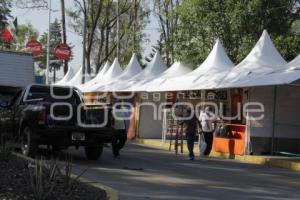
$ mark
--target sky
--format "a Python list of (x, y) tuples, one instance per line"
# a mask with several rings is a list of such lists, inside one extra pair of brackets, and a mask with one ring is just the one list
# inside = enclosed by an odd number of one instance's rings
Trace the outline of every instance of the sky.
[[(21, 24), (30, 23), (38, 30), (40, 35), (48, 30), (48, 10), (42, 9), (21, 9), (16, 6), (12, 7), (12, 16), (18, 18), (18, 23)], [(82, 38), (75, 33), (68, 25), (70, 19), (66, 15), (67, 33), (67, 41), (74, 45), (73, 53), (74, 57), (69, 66), (73, 67), (75, 70), (80, 68), (82, 61)], [(156, 42), (159, 38), (158, 26), (159, 27), (157, 18), (151, 13), (149, 20), (150, 21), (145, 28), (144, 32), (147, 36), (148, 42), (142, 43), (144, 57), (148, 55), (151, 51), (151, 46), (156, 44)], [(51, 21), (53, 22), (56, 18), (60, 20), (61, 18), (61, 9), (60, 0), (52, 0), (52, 8), (53, 12), (51, 14)], [(74, 1), (66, 0), (65, 3), (66, 9), (71, 9), (74, 5)], [(121, 65), (125, 65), (128, 63), (121, 63)]]

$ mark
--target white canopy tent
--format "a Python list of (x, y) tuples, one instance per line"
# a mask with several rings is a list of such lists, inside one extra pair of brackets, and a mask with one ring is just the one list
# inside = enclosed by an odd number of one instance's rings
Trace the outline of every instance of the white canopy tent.
[(144, 90), (140, 90), (140, 86), (146, 83), (150, 80), (152, 80), (157, 77), (168, 68), (166, 66), (163, 62), (161, 57), (159, 53), (157, 52), (147, 67), (139, 73), (137, 74), (133, 77), (125, 82), (122, 82), (114, 86), (114, 91), (121, 91), (125, 92), (130, 91), (135, 92), (139, 91), (143, 91)]
[[(221, 40), (217, 40), (212, 50), (204, 62), (197, 68), (191, 72), (186, 74), (182, 76), (177, 77), (168, 79), (163, 83), (159, 86), (155, 88), (148, 88), (148, 91), (177, 91), (190, 90), (196, 87), (195, 82), (201, 87), (202, 83), (198, 80), (203, 80), (207, 81), (206, 78), (213, 78), (213, 76), (219, 76), (225, 72), (223, 71), (229, 71), (234, 65), (228, 57), (220, 41)], [(212, 85), (211, 87), (216, 87)], [(206, 77), (202, 79), (202, 77)]]
[(208, 69), (204, 74), (194, 79), (191, 85), (191, 89), (193, 90), (208, 89), (212, 89), (219, 85), (221, 82), (228, 74), (233, 68), (234, 64), (227, 55), (225, 50), (219, 39), (218, 39), (211, 53), (206, 60), (202, 65), (205, 64)]
[(101, 81), (101, 80), (106, 72), (107, 72), (110, 67), (109, 61), (107, 61), (104, 66), (100, 69), (98, 73), (93, 79), (89, 81), (84, 84), (76, 86), (81, 90), (85, 90), (85, 89), (90, 87), (100, 81)]
[(106, 92), (110, 91), (114, 91), (115, 85), (122, 83), (124, 83), (131, 78), (142, 71), (142, 69), (138, 61), (136, 54), (133, 54), (129, 63), (121, 75), (113, 79), (109, 82), (101, 83), (98, 84), (93, 87), (93, 91)]
[(169, 79), (172, 78), (178, 77), (191, 72), (192, 71), (192, 67), (181, 62), (177, 62), (177, 60), (173, 65), (156, 78), (154, 80), (150, 80), (138, 86), (139, 90), (144, 91), (153, 90), (151, 89), (156, 88), (158, 87)]
[(297, 56), (297, 57), (283, 67), (283, 69), (279, 70), (266, 74), (257, 77), (253, 77), (248, 79), (242, 83), (241, 83), (240, 87), (249, 87), (264, 86), (281, 85), (285, 85), (290, 84), (300, 79), (300, 55)]
[(86, 87), (84, 86), (78, 88), (83, 92), (91, 92), (95, 91), (98, 87), (99, 84), (100, 86), (106, 83), (110, 82), (115, 78), (116, 78), (121, 75), (122, 71), (123, 71), (120, 66), (119, 62), (117, 58), (116, 57), (113, 63), (109, 69), (105, 72), (104, 73), (102, 77), (99, 77), (95, 83)]
[[(82, 67), (80, 67), (80, 68), (75, 75), (71, 80), (64, 83), (64, 86), (67, 86), (74, 87), (81, 84), (82, 82)], [(85, 74), (85, 81), (87, 81), (91, 80), (91, 76), (87, 74)]]
[(259, 40), (251, 51), (246, 58), (230, 71), (229, 73), (218, 86), (218, 88), (235, 88), (240, 87), (250, 80), (259, 76), (268, 74), (277, 70), (281, 70), (285, 69), (286, 65), (286, 61), (282, 57), (275, 47), (271, 40), (269, 35), (265, 29), (262, 35)]
[(65, 83), (71, 80), (75, 75), (76, 74), (73, 68), (70, 66), (65, 76), (59, 81), (53, 84), (56, 85), (61, 85), (61, 86), (65, 85)]

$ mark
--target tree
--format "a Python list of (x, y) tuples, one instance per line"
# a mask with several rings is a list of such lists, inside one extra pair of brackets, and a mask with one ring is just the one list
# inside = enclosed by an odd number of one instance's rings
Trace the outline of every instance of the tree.
[(220, 1), (216, 0), (186, 0), (175, 11), (179, 17), (177, 31), (175, 36), (174, 57), (177, 59), (195, 64), (199, 64), (205, 59), (217, 38), (221, 39), (231, 59), (236, 63), (242, 60), (249, 52), (260, 36), (263, 30), (267, 29), (271, 36), (275, 44), (286, 59), (290, 59), (296, 56), (300, 50), (300, 39), (293, 28), (293, 24), (300, 19), (300, 15), (299, 0), (227, 0)]
[(32, 24), (28, 23), (26, 24), (24, 24), (18, 25), (18, 30), (16, 35), (15, 44), (15, 49), (13, 50), (19, 51), (23, 51), (28, 41), (34, 39), (38, 39), (39, 33), (33, 26)]
[(166, 61), (168, 67), (169, 66), (174, 62), (174, 46), (175, 38), (174, 38), (177, 31), (178, 21), (178, 15), (175, 11), (176, 7), (177, 9), (182, 1), (183, 0), (155, 0), (154, 3), (154, 10), (159, 22), (159, 27), (161, 35), (160, 36), (160, 40), (158, 41), (158, 45), (159, 45), (162, 52), (161, 52)]
[(14, 3), (14, 6), (22, 9), (48, 9), (48, 0), (9, 0)]
[[(9, 23), (9, 20), (12, 18), (11, 13), (11, 5), (10, 1), (6, 0), (0, 0), (0, 34), (4, 30)], [(3, 49), (3, 45), (7, 46), (6, 45), (5, 42), (4, 42), (2, 37), (0, 37), (0, 44)]]
[[(58, 19), (54, 19), (56, 20), (50, 24), (50, 66), (49, 71), (52, 72), (53, 72), (53, 80), (55, 83), (56, 79), (56, 71), (60, 69), (61, 68), (63, 64), (62, 61), (57, 60), (54, 52), (56, 47), (62, 40), (61, 28), (61, 24), (59, 23)], [(43, 51), (41, 56), (35, 59), (39, 62), (39, 67), (43, 69), (47, 68), (46, 67), (47, 57), (47, 52), (45, 51)], [(48, 35), (49, 34), (45, 33), (41, 36), (40, 41), (43, 45), (45, 48), (47, 45), (47, 41)]]
[[(116, 55), (117, 45), (117, 2), (110, 0), (75, 0), (76, 9), (67, 12), (72, 19), (72, 27), (78, 34), (82, 35), (86, 43), (85, 48), (85, 55), (87, 66), (87, 71), (88, 73), (92, 71), (92, 64), (96, 70), (93, 71), (98, 71), (101, 65), (107, 60), (112, 61)], [(120, 48), (120, 53), (119, 60), (122, 62), (128, 62), (133, 51), (140, 55), (141, 50), (140, 44), (143, 39), (142, 29), (146, 22), (145, 20), (148, 15), (148, 11), (142, 8), (142, 0), (119, 0), (119, 14), (120, 24), (119, 35), (121, 47), (126, 47), (124, 48)], [(83, 34), (83, 22), (86, 22), (86, 35)]]

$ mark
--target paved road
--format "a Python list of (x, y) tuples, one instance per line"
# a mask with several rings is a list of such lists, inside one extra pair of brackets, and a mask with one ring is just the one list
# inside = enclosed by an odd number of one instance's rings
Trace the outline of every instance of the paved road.
[(116, 159), (113, 158), (109, 149), (106, 149), (102, 158), (96, 162), (87, 161), (82, 150), (78, 151), (71, 151), (73, 156), (73, 160), (76, 165), (75, 169), (78, 173), (87, 167), (90, 167), (84, 176), (95, 181), (99, 181), (112, 187), (120, 191), (121, 200), (159, 199), (164, 200), (193, 200), (197, 199), (206, 200), (220, 199), (224, 200), (241, 199), (267, 199), (269, 200), (300, 199), (300, 173), (287, 170), (258, 165), (246, 164), (228, 160), (208, 159), (202, 159), (198, 158), (194, 161), (189, 161), (185, 155), (177, 156), (167, 151), (153, 149), (133, 144), (128, 144), (125, 148), (120, 158)]

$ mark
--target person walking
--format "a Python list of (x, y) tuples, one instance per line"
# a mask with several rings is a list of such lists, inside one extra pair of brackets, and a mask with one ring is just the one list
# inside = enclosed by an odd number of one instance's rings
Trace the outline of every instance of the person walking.
[(213, 135), (216, 127), (216, 123), (217, 119), (215, 115), (211, 112), (211, 110), (209, 106), (207, 106), (206, 108), (205, 106), (204, 112), (202, 112), (200, 113), (199, 120), (201, 124), (202, 132), (204, 136), (205, 141), (207, 145), (205, 151), (204, 150), (204, 155), (207, 156), (210, 154), (212, 148), (213, 140)]
[(127, 140), (127, 132), (129, 124), (128, 122), (128, 118), (129, 118), (131, 113), (130, 110), (131, 109), (128, 109), (124, 106), (117, 106), (117, 108), (114, 112), (114, 128), (116, 131), (114, 137), (112, 141), (112, 149), (114, 157), (116, 157), (120, 156), (120, 151), (124, 146)]
[[(196, 136), (197, 126), (198, 120), (195, 114), (192, 114), (194, 115), (189, 118), (191, 119), (184, 120), (184, 122), (186, 126), (186, 131), (187, 147), (189, 152), (189, 156), (190, 160), (194, 160), (195, 157), (194, 152), (194, 144)], [(191, 110), (189, 108), (187, 111), (188, 116), (192, 115), (191, 114)]]

